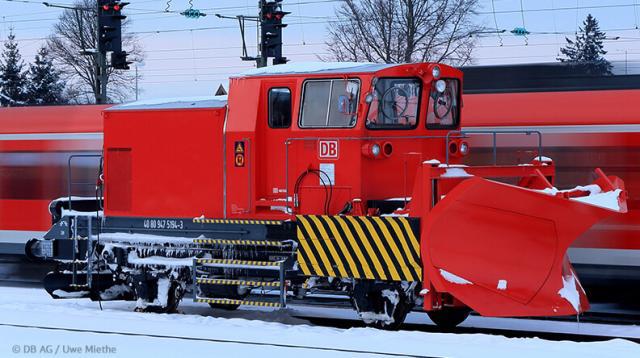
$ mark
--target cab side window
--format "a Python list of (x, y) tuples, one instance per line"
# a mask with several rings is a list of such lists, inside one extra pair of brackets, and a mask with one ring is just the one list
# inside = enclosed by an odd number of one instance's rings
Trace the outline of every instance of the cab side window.
[(291, 124), (292, 111), (291, 92), (289, 88), (270, 88), (268, 95), (268, 120), (270, 128), (289, 128)]
[(307, 80), (303, 86), (303, 95), (301, 113), (299, 124), (300, 128), (349, 128), (355, 126), (357, 118), (357, 109), (360, 84), (359, 80), (353, 79), (329, 79), (325, 80)]

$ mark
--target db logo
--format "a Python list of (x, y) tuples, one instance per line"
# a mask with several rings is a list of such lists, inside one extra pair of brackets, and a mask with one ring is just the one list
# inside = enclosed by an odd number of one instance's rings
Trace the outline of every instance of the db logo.
[(319, 147), (318, 149), (319, 157), (322, 158), (337, 159), (339, 155), (339, 146), (337, 140), (321, 140), (318, 142)]

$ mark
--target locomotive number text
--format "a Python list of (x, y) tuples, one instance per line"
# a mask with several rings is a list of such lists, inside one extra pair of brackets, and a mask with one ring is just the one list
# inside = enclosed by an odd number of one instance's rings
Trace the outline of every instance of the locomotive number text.
[(156, 229), (177, 230), (184, 230), (184, 224), (183, 220), (159, 219), (145, 219), (143, 222), (143, 227), (146, 229)]

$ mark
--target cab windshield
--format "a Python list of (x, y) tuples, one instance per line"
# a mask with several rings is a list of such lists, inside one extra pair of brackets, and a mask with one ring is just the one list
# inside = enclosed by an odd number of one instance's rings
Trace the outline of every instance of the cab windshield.
[(432, 129), (454, 129), (458, 126), (460, 114), (460, 98), (459, 81), (456, 79), (442, 79), (433, 83), (429, 97), (429, 102), (427, 111), (426, 124), (427, 128)]
[(374, 90), (367, 99), (370, 103), (366, 123), (367, 128), (372, 129), (410, 129), (415, 128), (418, 122), (418, 117), (422, 84), (421, 80), (412, 78), (383, 78), (377, 80), (374, 85)]

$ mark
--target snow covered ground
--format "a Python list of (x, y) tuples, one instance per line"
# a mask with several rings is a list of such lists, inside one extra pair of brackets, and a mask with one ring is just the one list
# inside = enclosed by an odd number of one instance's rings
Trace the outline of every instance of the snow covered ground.
[[(437, 357), (566, 357), (640, 357), (640, 345), (621, 339), (602, 342), (580, 343), (564, 341), (547, 341), (535, 338), (519, 339), (487, 334), (451, 334), (408, 331), (390, 332), (364, 328), (341, 329), (313, 326), (309, 322), (294, 316), (323, 314), (343, 316), (349, 311), (301, 307), (286, 311), (239, 310), (235, 312), (213, 311), (208, 306), (193, 304), (187, 300), (182, 306), (185, 314), (146, 314), (130, 312), (135, 304), (123, 302), (103, 302), (103, 311), (99, 310), (98, 303), (85, 300), (51, 300), (42, 289), (0, 287), (0, 357), (38, 356), (163, 357), (189, 356), (230, 357), (256, 356), (263, 357), (326, 357), (426, 356)], [(423, 320), (425, 315), (416, 314), (409, 317), (409, 321)], [(637, 327), (627, 326), (619, 332), (638, 332)], [(473, 317), (469, 324), (480, 322), (481, 318)], [(581, 324), (583, 330), (590, 324)]]

